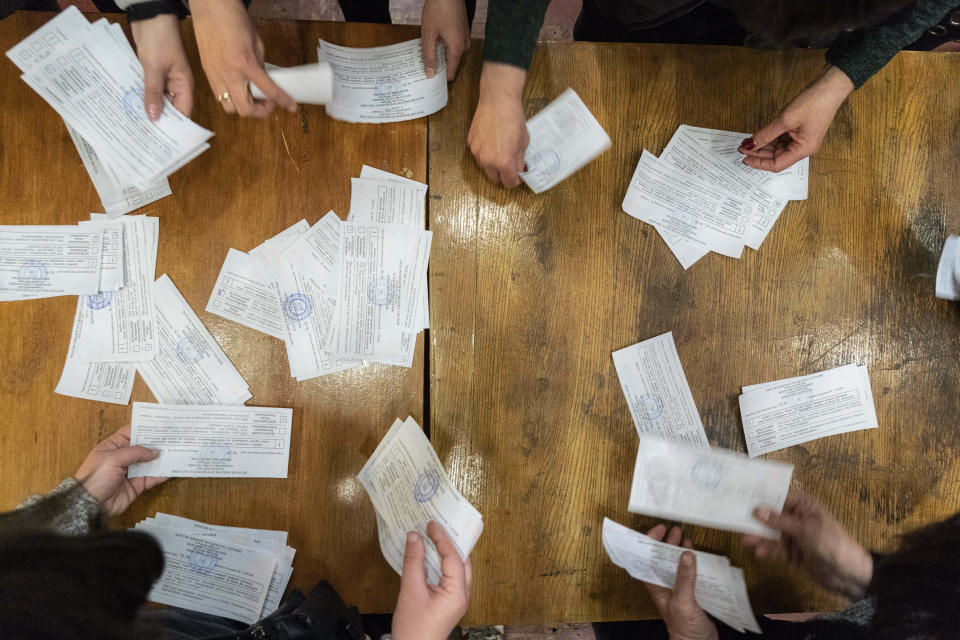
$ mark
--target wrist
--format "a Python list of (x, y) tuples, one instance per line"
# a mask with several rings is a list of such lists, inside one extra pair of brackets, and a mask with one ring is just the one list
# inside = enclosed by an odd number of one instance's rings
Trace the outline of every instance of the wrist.
[(479, 103), (504, 101), (517, 102), (522, 101), (522, 95), (526, 77), (526, 70), (508, 64), (492, 62), (485, 62), (482, 68), (479, 86)]
[(853, 82), (842, 69), (831, 64), (827, 64), (816, 81), (816, 83), (835, 96), (842, 102), (855, 88)]

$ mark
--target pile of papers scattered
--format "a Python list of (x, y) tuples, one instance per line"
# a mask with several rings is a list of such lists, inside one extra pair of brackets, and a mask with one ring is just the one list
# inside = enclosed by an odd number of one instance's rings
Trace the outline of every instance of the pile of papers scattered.
[[(747, 630), (757, 633), (762, 633), (751, 609), (742, 569), (731, 566), (728, 558), (695, 550), (697, 571), (695, 593), (696, 602), (707, 612), (742, 633)], [(680, 556), (686, 549), (658, 541), (605, 518), (602, 530), (602, 542), (613, 563), (626, 570), (634, 579), (673, 589)]]
[(287, 478), (292, 426), (292, 408), (279, 408), (236, 406), (192, 406), (168, 405), (134, 402), (131, 420), (131, 445), (143, 446), (161, 452), (154, 460), (130, 465), (127, 476), (131, 478), (148, 476), (163, 477), (216, 477)]
[(936, 297), (948, 300), (960, 300), (960, 236), (950, 235), (945, 242), (936, 275)]
[(878, 422), (866, 366), (849, 365), (813, 374), (760, 384), (744, 386), (739, 401), (747, 449), (751, 457), (827, 436), (858, 430), (877, 428)]
[(417, 334), (428, 327), (427, 269), (432, 233), (424, 230), (426, 185), (364, 165), (360, 178), (353, 178), (350, 214), (344, 222), (332, 210), (312, 226), (303, 220), (247, 253), (230, 249), (206, 307), (208, 311), (285, 341), (291, 375), (301, 381), (351, 368), (370, 360), (411, 368)]
[(622, 204), (623, 210), (630, 215), (653, 225), (685, 270), (710, 251), (739, 259), (744, 247), (759, 248), (789, 200), (807, 198), (809, 160), (805, 159), (777, 174), (750, 168), (742, 163), (743, 156), (736, 149), (749, 134), (701, 128), (681, 125), (659, 158), (644, 149)]
[(90, 24), (73, 5), (9, 50), (6, 55), (24, 72), (20, 77), (53, 107), (64, 120), (109, 216), (118, 216), (170, 194), (166, 177), (209, 148), (207, 141), (213, 134), (177, 111), (166, 98), (162, 116), (156, 121), (150, 121), (145, 113), (143, 69), (120, 26), (102, 19)]
[(358, 479), (370, 497), (376, 511), (380, 545), (384, 557), (397, 573), (401, 575), (407, 531), (417, 531), (424, 540), (426, 547), (427, 581), (432, 584), (437, 584), (441, 575), (440, 558), (425, 530), (431, 519), (444, 528), (462, 558), (466, 560), (483, 531), (482, 516), (451, 483), (429, 441), (416, 421), (409, 417), (404, 422), (397, 419), (358, 475)]
[(569, 88), (526, 123), (529, 136), (529, 143), (524, 157), (527, 167), (520, 177), (536, 194), (551, 188), (583, 167), (611, 146), (611, 139), (574, 90)]
[(148, 518), (135, 525), (136, 530), (153, 536), (161, 547), (165, 560), (163, 573), (148, 595), (150, 601), (232, 619), (252, 624), (276, 610), (292, 575), (295, 550), (287, 545), (287, 532), (211, 525), (181, 517), (158, 512), (154, 518)]

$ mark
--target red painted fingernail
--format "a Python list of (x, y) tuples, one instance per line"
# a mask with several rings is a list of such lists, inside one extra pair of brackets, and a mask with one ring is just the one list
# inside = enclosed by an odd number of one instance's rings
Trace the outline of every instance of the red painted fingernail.
[(752, 137), (747, 139), (741, 144), (747, 150), (753, 150), (756, 146), (755, 142)]

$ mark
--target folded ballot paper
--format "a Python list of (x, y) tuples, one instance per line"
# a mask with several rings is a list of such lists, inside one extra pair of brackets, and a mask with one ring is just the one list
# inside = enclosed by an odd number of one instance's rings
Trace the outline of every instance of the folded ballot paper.
[(276, 610), (290, 580), (295, 549), (286, 545), (287, 532), (211, 525), (181, 517), (158, 512), (155, 517), (146, 519), (135, 525), (135, 530), (154, 536), (161, 548), (165, 559), (163, 572), (148, 596), (149, 601), (219, 616), (252, 624)]
[[(755, 633), (761, 633), (750, 604), (742, 569), (731, 566), (728, 557), (693, 550), (696, 556), (696, 570), (695, 598), (703, 609), (729, 626), (741, 632), (749, 630)], [(614, 564), (624, 569), (635, 579), (668, 588), (674, 588), (679, 560), (682, 553), (688, 549), (659, 541), (604, 518), (602, 529), (602, 541), (609, 557)]]
[(109, 215), (118, 216), (171, 193), (166, 178), (209, 147), (207, 141), (213, 134), (177, 111), (167, 99), (162, 114), (156, 122), (148, 120), (143, 104), (144, 88), (143, 69), (120, 26), (102, 19), (90, 24), (75, 7), (71, 6), (7, 52), (7, 56), (23, 71), (21, 78), (52, 106), (64, 120)]
[(748, 454), (753, 457), (823, 437), (857, 430), (877, 428), (878, 424), (867, 367), (850, 364), (841, 367), (809, 375), (760, 384), (743, 386), (739, 402)]
[[(267, 74), (274, 83), (298, 103), (320, 105), (330, 102), (333, 92), (333, 82), (332, 69), (326, 61), (287, 68), (280, 67), (267, 63), (265, 67)], [(251, 83), (250, 90), (253, 97), (259, 100), (265, 99), (266, 95), (255, 85)]]
[(371, 361), (411, 367), (418, 333), (429, 327), (427, 270), (432, 234), (424, 229), (426, 185), (365, 166), (352, 185), (351, 210), (345, 222), (332, 210), (311, 226), (303, 220), (247, 253), (230, 249), (208, 302), (208, 311), (285, 341), (291, 376), (301, 381), (337, 372)]
[(149, 476), (166, 477), (218, 477), (287, 478), (292, 426), (292, 409), (269, 407), (168, 405), (134, 402), (131, 420), (131, 445), (139, 445), (161, 451), (155, 460), (133, 464), (128, 469), (128, 478)]
[(794, 465), (773, 461), (753, 459), (735, 452), (719, 449), (692, 448), (649, 435), (641, 435), (628, 506), (629, 512), (751, 534), (773, 539), (779, 538), (778, 532), (763, 525), (752, 516), (755, 507), (765, 506), (778, 512), (782, 509), (789, 487)]
[(121, 249), (119, 242), (120, 223), (113, 223), (108, 225), (88, 224), (53, 226), (34, 225), (0, 226), (0, 301), (24, 300), (67, 295), (95, 295), (102, 289), (114, 291), (123, 285), (123, 270), (118, 268)]
[(424, 540), (426, 547), (427, 581), (437, 585), (442, 574), (438, 552), (426, 532), (427, 526), (431, 520), (443, 527), (464, 560), (469, 556), (483, 529), (482, 516), (451, 483), (429, 441), (416, 421), (409, 417), (404, 421), (396, 420), (358, 475), (358, 479), (368, 494), (376, 510), (379, 540), (383, 555), (394, 570), (401, 575), (407, 532), (416, 530)]
[(807, 198), (809, 159), (805, 159), (777, 174), (753, 169), (743, 164), (737, 148), (747, 134), (681, 125), (659, 158), (644, 149), (623, 201), (622, 208), (628, 214), (654, 226), (685, 270), (711, 251), (730, 257), (740, 258), (744, 247), (758, 249), (790, 199)]
[(526, 123), (529, 136), (529, 144), (525, 152), (526, 170), (519, 175), (536, 194), (548, 190), (583, 167), (610, 147), (612, 140), (573, 89), (569, 88)]
[(936, 278), (936, 297), (948, 300), (960, 300), (960, 236), (952, 235), (946, 239), (938, 266)]

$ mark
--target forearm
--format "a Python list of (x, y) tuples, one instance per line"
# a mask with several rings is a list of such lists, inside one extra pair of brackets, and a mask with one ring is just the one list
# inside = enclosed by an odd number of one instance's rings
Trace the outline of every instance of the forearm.
[(484, 61), (510, 65), (526, 70), (530, 65), (549, 0), (489, 0), (484, 47)]
[(105, 526), (102, 508), (95, 498), (89, 494), (77, 480), (71, 477), (65, 480), (55, 489), (44, 496), (35, 496), (25, 499), (16, 510), (6, 513), (0, 514), (0, 533), (7, 535), (45, 532), (67, 535), (81, 535)]
[(115, 0), (117, 6), (127, 14), (128, 20), (132, 22), (149, 19), (162, 14), (170, 14), (175, 15), (179, 18), (182, 18), (189, 14), (188, 6), (181, 0)]

